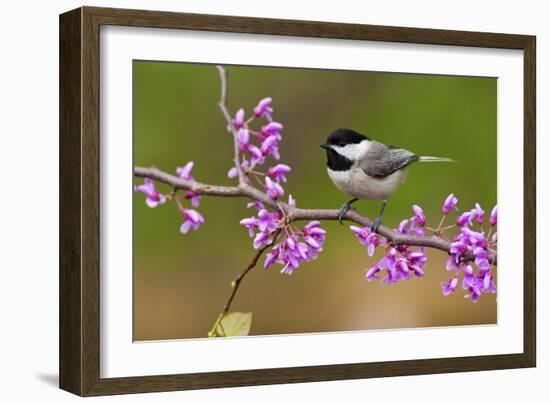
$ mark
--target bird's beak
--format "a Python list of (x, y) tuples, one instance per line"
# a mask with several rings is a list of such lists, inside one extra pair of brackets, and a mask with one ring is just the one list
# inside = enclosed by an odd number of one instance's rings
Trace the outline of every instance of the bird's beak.
[(328, 150), (332, 148), (331, 147), (330, 144), (326, 143), (324, 143), (320, 145), (320, 147)]

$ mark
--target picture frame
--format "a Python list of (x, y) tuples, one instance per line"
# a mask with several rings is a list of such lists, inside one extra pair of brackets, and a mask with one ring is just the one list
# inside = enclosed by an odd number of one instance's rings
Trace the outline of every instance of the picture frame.
[[(536, 365), (536, 129), (536, 41), (534, 36), (492, 33), (287, 20), (88, 7), (81, 7), (60, 16), (60, 333), (60, 388), (81, 396), (88, 396), (288, 383), (352, 379), (532, 367)], [(496, 49), (512, 49), (523, 51), (523, 290), (523, 351), (519, 353), (387, 361), (377, 362), (318, 365), (119, 377), (102, 377), (100, 294), (100, 218), (101, 195), (100, 190), (102, 147), (100, 143), (100, 95), (101, 51), (100, 31), (103, 26), (115, 26), (212, 32), (223, 34), (232, 33), (361, 41), (479, 48), (480, 52)]]

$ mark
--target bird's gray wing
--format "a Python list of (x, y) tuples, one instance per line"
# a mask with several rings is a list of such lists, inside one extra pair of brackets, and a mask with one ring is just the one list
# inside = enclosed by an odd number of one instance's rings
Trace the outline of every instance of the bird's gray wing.
[(381, 143), (373, 141), (368, 151), (358, 164), (367, 175), (375, 177), (385, 177), (390, 175), (396, 171), (407, 166), (413, 162), (417, 161), (419, 157), (413, 153), (407, 150), (392, 146), (387, 146)]

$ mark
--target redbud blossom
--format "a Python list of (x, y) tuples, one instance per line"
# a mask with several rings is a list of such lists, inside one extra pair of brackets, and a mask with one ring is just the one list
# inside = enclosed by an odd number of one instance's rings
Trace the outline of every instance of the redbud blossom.
[(409, 223), (409, 220), (407, 219), (405, 219), (401, 221), (397, 229), (397, 233), (398, 232), (402, 234), (407, 234), (407, 230), (406, 227)]
[(277, 245), (273, 247), (271, 251), (266, 257), (263, 267), (267, 268), (278, 262), (282, 266), (281, 273), (290, 275), (300, 266), (302, 262), (307, 261), (314, 260), (322, 249), (326, 235), (326, 231), (321, 228), (319, 221), (311, 221), (298, 232), (288, 235)]
[(381, 242), (378, 236), (375, 232), (371, 232), (370, 227), (365, 227), (361, 228), (356, 226), (350, 226), (351, 231), (354, 233), (360, 244), (364, 245), (368, 245), (367, 252), (370, 257), (374, 255), (375, 248), (379, 246)]
[(495, 225), (497, 224), (498, 208), (495, 204), (495, 207), (492, 209), (489, 220), (490, 225), (494, 226)]
[(456, 222), (458, 226), (462, 227), (466, 225), (470, 226), (472, 225), (473, 213), (470, 211), (466, 212), (465, 212), (458, 217)]
[(291, 167), (287, 165), (283, 164), (278, 164), (274, 166), (269, 168), (267, 174), (269, 177), (278, 182), (282, 180), (284, 182), (288, 181), (287, 180), (285, 175), (289, 173), (291, 171)]
[(452, 209), (458, 210), (457, 206), (458, 200), (454, 195), (452, 192), (446, 199), (442, 207), (443, 214), (447, 215)]
[(296, 207), (296, 200), (292, 197), (293, 196), (289, 194), (288, 201), (288, 205), (291, 207)]
[(238, 146), (240, 151), (247, 151), (249, 143), (250, 136), (249, 135), (249, 130), (246, 128), (240, 128), (237, 133), (237, 140)]
[[(368, 245), (367, 249), (369, 256), (373, 256), (375, 248), (382, 245), (386, 245), (386, 253), (383, 258), (368, 269), (365, 276), (368, 281), (377, 280), (389, 284), (393, 284), (400, 280), (409, 280), (412, 276), (421, 277), (424, 275), (424, 268), (427, 263), (427, 258), (424, 252), (424, 248), (411, 249), (411, 247), (406, 245), (398, 245), (394, 247), (389, 247), (390, 243), (388, 239), (371, 232), (369, 227), (361, 228), (354, 226), (349, 227), (354, 233), (361, 244)], [(402, 220), (395, 231), (402, 234), (418, 234), (423, 235), (423, 231), (422, 227), (425, 223), (425, 218), (422, 209), (418, 206), (414, 206), (415, 216), (410, 219)], [(379, 273), (386, 270), (386, 276), (382, 278)]]
[(153, 180), (149, 178), (144, 178), (144, 184), (135, 186), (134, 191), (144, 193), (146, 196), (146, 203), (149, 207), (153, 208), (165, 202), (166, 198), (156, 190)]
[[(474, 231), (467, 226), (471, 224), (474, 217), (479, 224), (483, 224), (483, 218), (484, 212), (477, 202), (475, 208), (468, 212), (463, 213), (457, 221), (457, 225), (461, 226), (459, 234), (454, 237), (450, 251), (451, 257), (447, 263), (447, 270), (454, 271), (453, 277), (446, 283), (442, 283), (442, 291), (443, 295), (448, 295), (454, 292), (456, 288), (455, 280), (462, 273), (462, 288), (467, 291), (465, 297), (470, 299), (474, 303), (478, 301), (480, 297), (483, 293), (496, 293), (496, 288), (491, 271), (491, 265), (489, 261), (489, 251), (488, 253), (489, 242), (484, 233)], [(464, 264), (465, 254), (471, 252), (474, 256), (474, 262), (475, 266), (471, 264)], [(495, 206), (494, 222), (496, 225), (496, 208)], [(494, 221), (490, 217), (490, 223)]]
[(237, 112), (234, 119), (233, 118), (232, 123), (235, 129), (239, 129), (243, 127), (244, 125), (244, 121), (245, 113), (243, 108), (240, 108)]
[(283, 129), (284, 128), (282, 124), (277, 122), (271, 122), (261, 128), (260, 137), (262, 141), (266, 138), (272, 136), (276, 138), (277, 140), (281, 140), (282, 138), (280, 134), (280, 133)]
[(447, 296), (454, 292), (457, 287), (458, 283), (458, 279), (457, 277), (453, 277), (448, 281), (450, 282), (442, 282), (441, 284), (443, 296)]
[(270, 106), (272, 101), (272, 97), (267, 97), (261, 100), (260, 100), (256, 107), (254, 109), (254, 113), (255, 117), (264, 117), (269, 121), (273, 120), (272, 119), (272, 114), (273, 110)]
[(260, 150), (263, 156), (265, 156), (272, 155), (276, 160), (280, 160), (280, 155), (278, 147), (278, 143), (279, 139), (275, 136), (269, 136), (262, 142)]
[[(194, 182), (195, 180), (191, 174), (194, 164), (192, 160), (182, 167), (177, 167), (176, 171), (178, 175), (181, 179), (190, 181)], [(187, 190), (184, 194), (184, 197), (191, 200), (192, 207), (197, 208), (199, 205), (201, 196), (192, 191)]]
[(248, 144), (247, 148), (247, 152), (251, 155), (251, 167), (255, 167), (257, 165), (261, 165), (265, 162), (265, 158), (264, 155), (260, 149), (256, 146), (252, 144)]
[(412, 207), (415, 214), (413, 218), (416, 224), (417, 224), (422, 227), (424, 226), (426, 222), (426, 218), (424, 214), (423, 210), (420, 206), (416, 205), (413, 205)]
[(471, 210), (473, 216), (478, 224), (482, 224), (484, 219), (484, 211), (481, 207), (479, 203), (475, 203), (475, 208)]
[(265, 183), (264, 187), (265, 191), (271, 199), (275, 200), (280, 197), (284, 195), (284, 191), (282, 187), (277, 182), (273, 182), (269, 176), (265, 176)]
[(201, 214), (196, 211), (192, 209), (184, 208), (182, 212), (183, 217), (184, 221), (180, 228), (180, 232), (187, 233), (190, 229), (197, 230), (200, 226), (200, 225), (204, 223), (204, 219)]
[[(228, 174), (227, 174), (229, 178), (234, 178), (238, 177), (238, 172), (236, 167), (233, 167), (229, 169)], [(250, 164), (248, 160), (243, 160), (243, 161), (241, 164), (241, 168), (244, 173), (250, 169)]]

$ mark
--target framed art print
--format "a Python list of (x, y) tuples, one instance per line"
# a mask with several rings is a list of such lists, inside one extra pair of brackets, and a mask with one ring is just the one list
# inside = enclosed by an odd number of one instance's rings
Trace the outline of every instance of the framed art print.
[(60, 388), (82, 396), (528, 367), (535, 366), (535, 38), (531, 36), (83, 7), (60, 15)]

